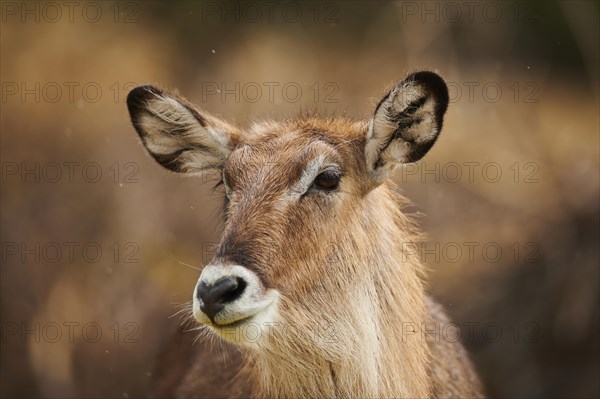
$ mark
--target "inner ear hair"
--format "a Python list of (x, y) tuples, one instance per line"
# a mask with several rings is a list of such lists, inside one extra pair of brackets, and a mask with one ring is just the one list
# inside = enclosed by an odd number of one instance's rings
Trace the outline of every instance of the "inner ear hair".
[(176, 92), (167, 92), (154, 86), (146, 85), (137, 87), (130, 92), (127, 98), (127, 103), (133, 125), (144, 142), (152, 136), (166, 134), (173, 136), (190, 134), (197, 128), (205, 128), (207, 125), (205, 118), (201, 116), (197, 110)]
[(156, 161), (164, 167), (175, 172), (190, 173), (198, 173), (208, 169), (217, 169), (232, 149), (239, 137), (239, 131), (228, 124), (203, 112), (199, 111), (177, 93), (171, 93), (153, 86), (140, 86), (130, 92), (127, 99), (127, 103), (133, 125), (146, 148)]
[(387, 93), (377, 105), (374, 116), (371, 122), (366, 151), (370, 169), (375, 172), (384, 167), (391, 170), (396, 164), (414, 162), (420, 159), (428, 152), (435, 142), (442, 127), (444, 114), (448, 105), (448, 91), (443, 79), (433, 72), (424, 71), (411, 74)]

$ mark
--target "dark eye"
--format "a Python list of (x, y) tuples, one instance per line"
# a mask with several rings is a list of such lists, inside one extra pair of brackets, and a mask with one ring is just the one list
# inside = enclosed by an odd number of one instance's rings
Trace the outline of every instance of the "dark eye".
[(340, 180), (340, 176), (337, 172), (333, 171), (324, 171), (318, 175), (315, 179), (313, 183), (313, 187), (320, 190), (327, 191), (332, 191), (337, 189), (339, 185)]

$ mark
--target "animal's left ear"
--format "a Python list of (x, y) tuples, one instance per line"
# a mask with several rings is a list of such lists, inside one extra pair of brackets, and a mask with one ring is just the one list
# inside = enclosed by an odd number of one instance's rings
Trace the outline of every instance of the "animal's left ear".
[(365, 149), (367, 167), (377, 181), (381, 183), (395, 166), (400, 164), (414, 162), (422, 158), (434, 144), (442, 128), (444, 114), (447, 108), (449, 99), (447, 87), (443, 79), (433, 72), (424, 71), (411, 74), (393, 88), (378, 104), (373, 118), (369, 124)]

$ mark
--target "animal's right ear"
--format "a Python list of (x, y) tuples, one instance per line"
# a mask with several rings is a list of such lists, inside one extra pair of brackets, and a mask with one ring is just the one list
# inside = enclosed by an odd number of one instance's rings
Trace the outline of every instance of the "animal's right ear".
[(132, 123), (146, 148), (156, 161), (166, 168), (176, 172), (189, 173), (197, 173), (210, 169), (218, 169), (229, 154), (240, 141), (240, 133), (238, 129), (220, 120), (198, 110), (184, 99), (175, 94), (171, 94), (152, 86), (140, 86), (132, 90), (127, 96), (127, 104)]

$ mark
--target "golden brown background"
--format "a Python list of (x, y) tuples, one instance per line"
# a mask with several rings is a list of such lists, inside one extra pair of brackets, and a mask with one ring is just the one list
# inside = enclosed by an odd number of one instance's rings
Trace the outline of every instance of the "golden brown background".
[(189, 300), (199, 272), (185, 264), (200, 268), (208, 261), (215, 238), (216, 200), (203, 178), (182, 179), (161, 169), (145, 152), (129, 122), (124, 99), (133, 84), (154, 83), (177, 89), (192, 101), (243, 126), (258, 118), (295, 116), (301, 109), (368, 119), (384, 88), (412, 70), (434, 69), (448, 80), (452, 98), (442, 136), (424, 160), (395, 177), (428, 235), (422, 256), (430, 268), (430, 290), (464, 331), (463, 338), (492, 397), (599, 397), (599, 384), (599, 16), (598, 2), (453, 2), (254, 2), (102, 2), (54, 6), (41, 2), (3, 2), (1, 33), (1, 242), (1, 356), (0, 393), (2, 397), (137, 397), (146, 395), (157, 351), (177, 323), (177, 306)]

